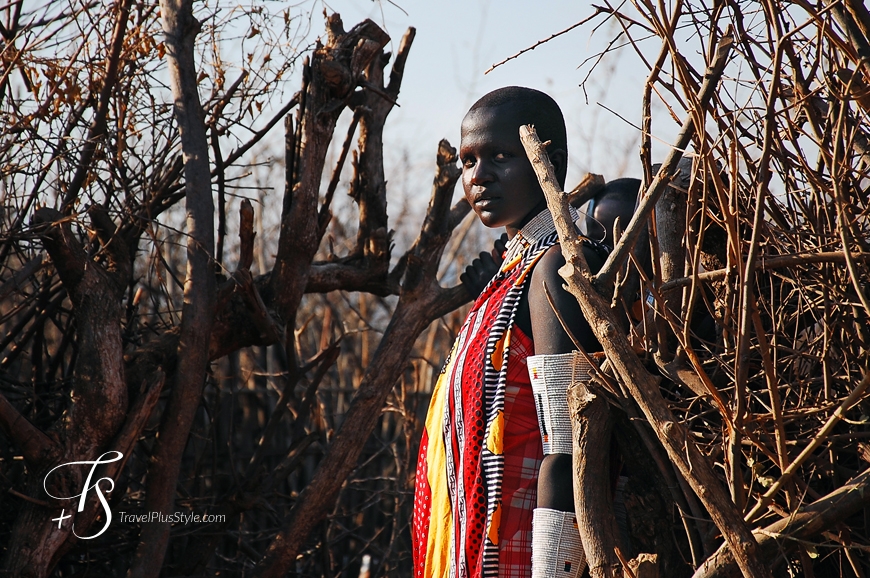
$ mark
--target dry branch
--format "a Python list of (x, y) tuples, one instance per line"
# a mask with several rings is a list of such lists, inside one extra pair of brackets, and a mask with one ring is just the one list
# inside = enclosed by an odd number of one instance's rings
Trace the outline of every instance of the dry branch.
[(431, 199), (420, 234), (409, 252), (398, 305), (359, 387), (341, 428), (330, 445), (312, 480), (300, 496), (257, 568), (257, 576), (277, 578), (286, 575), (312, 530), (332, 509), (340, 487), (356, 465), (362, 447), (375, 425), (385, 402), (407, 362), (407, 357), (420, 333), (436, 318), (461, 287), (447, 292), (438, 285), (436, 277), (441, 254), (451, 232), (448, 226), (451, 196), (460, 172), (456, 164), (456, 151), (445, 141), (441, 141), (437, 159), (438, 166)]
[(761, 516), (764, 510), (770, 503), (772, 499), (783, 486), (788, 483), (806, 459), (825, 441), (839, 421), (843, 419), (845, 413), (861, 399), (870, 384), (870, 372), (868, 372), (852, 392), (836, 409), (819, 432), (795, 459), (791, 463), (778, 480), (772, 484), (746, 516), (747, 522), (752, 522)]
[[(126, 421), (116, 437), (110, 445), (110, 451), (118, 452), (123, 458), (118, 461), (112, 462), (98, 469), (96, 475), (99, 479), (105, 477), (112, 479), (117, 486), (120, 477), (153, 411), (157, 405), (165, 384), (165, 373), (159, 369), (142, 384), (135, 401), (131, 408)], [(89, 497), (83, 512), (79, 514), (76, 521), (79, 528), (89, 528), (99, 514), (103, 512), (103, 507), (96, 494), (92, 493)], [(56, 558), (76, 545), (80, 541), (73, 535), (55, 556)]]
[(384, 71), (387, 55), (372, 59), (365, 71), (365, 89), (353, 105), (360, 114), (358, 146), (359, 158), (350, 192), (359, 207), (359, 224), (355, 254), (363, 257), (375, 264), (379, 262), (384, 270), (389, 267), (389, 246), (386, 198), (386, 182), (383, 163), (383, 133), (385, 121), (395, 105), (398, 97), (403, 77), (405, 63), (416, 33), (415, 28), (410, 28), (402, 38), (395, 58), (388, 86), (384, 82)]
[(683, 154), (697, 130), (695, 114), (699, 113), (712, 98), (730, 55), (733, 39), (729, 31), (720, 40), (715, 53), (715, 57), (705, 72), (704, 81), (697, 95), (697, 109), (686, 116), (676, 141), (655, 177), (643, 193), (642, 199), (631, 220), (626, 226), (623, 234), (594, 280), (594, 287), (603, 295), (610, 295), (617, 274), (623, 265), (643, 229), (650, 214), (661, 195), (666, 189)]
[[(802, 541), (812, 540), (824, 531), (837, 525), (870, 504), (870, 471), (865, 471), (832, 492), (769, 526), (754, 531), (759, 543), (759, 553), (765, 560), (772, 561), (783, 551), (791, 551), (802, 546)], [(721, 548), (700, 566), (692, 578), (734, 578), (740, 574), (729, 549)]]
[(569, 194), (570, 204), (576, 208), (580, 208), (583, 204), (587, 202), (604, 189), (605, 183), (605, 178), (601, 175), (587, 173)]
[[(52, 209), (42, 208), (34, 214), (33, 222), (72, 302), (77, 321), (78, 360), (75, 367), (71, 398), (75, 400), (64, 419), (55, 424), (52, 434), (58, 441), (53, 450), (45, 448), (46, 436), (36, 433), (31, 441), (24, 442), (20, 437), (28, 432), (27, 422), (22, 422), (6, 403), (0, 404), (6, 419), (17, 421), (18, 430), (13, 437), (30, 449), (30, 459), (40, 459), (34, 451), (60, 462), (96, 458), (122, 425), (126, 415), (128, 398), (124, 375), (122, 343), (119, 321), (121, 314), (119, 301), (123, 287), (114, 271), (106, 269), (88, 256), (72, 229), (71, 219)], [(72, 525), (58, 529), (37, 500), (26, 503), (16, 520), (4, 563), (6, 571), (21, 577), (44, 577), (53, 568), (72, 534)], [(42, 482), (40, 474), (45, 475), (54, 463), (40, 462), (30, 478), (25, 493), (31, 497), (41, 496)], [(82, 483), (81, 472), (73, 472), (66, 482), (75, 487)], [(95, 226), (107, 232), (111, 224), (97, 216)], [(83, 530), (90, 521), (79, 513), (79, 529)]]
[(111, 97), (117, 81), (125, 35), (130, 16), (131, 0), (119, 0), (117, 4), (114, 29), (105, 74), (99, 96), (99, 103), (79, 158), (77, 170), (65, 193), (63, 205), (64, 214), (71, 214), (82, 187), (93, 169), (92, 162), (99, 143), (106, 135), (107, 125), (107, 117), (111, 103)]
[[(173, 509), (181, 461), (195, 413), (200, 403), (209, 359), (210, 334), (213, 322), (216, 290), (212, 264), (214, 257), (214, 209), (205, 122), (197, 87), (197, 68), (194, 56), (194, 43), (201, 24), (193, 17), (191, 0), (161, 0), (160, 5), (164, 29), (175, 115), (178, 124), (184, 161), (185, 194), (187, 217), (187, 265), (178, 352), (178, 365), (174, 375), (170, 400), (162, 421), (147, 486), (146, 506), (149, 511), (170, 513)], [(129, 574), (130, 578), (158, 577), (169, 539), (170, 526), (166, 524), (149, 524), (144, 526)]]
[(300, 142), (294, 144), (306, 153), (294, 161), (295, 182), (289, 182), (285, 194), (275, 267), (270, 282), (277, 312), (283, 320), (291, 325), (308, 281), (311, 263), (319, 245), (318, 198), (326, 153), (339, 115), (352, 91), (362, 79), (366, 69), (379, 52), (372, 49), (376, 45), (381, 49), (390, 39), (374, 22), (366, 20), (345, 34), (339, 15), (335, 14), (328, 18), (329, 35), (327, 43), (315, 50), (308, 72), (310, 80), (302, 97), (304, 104), (300, 122)]
[(620, 561), (615, 553), (618, 531), (611, 505), (609, 485), (601, 481), (608, 479), (610, 467), (610, 443), (613, 424), (608, 403), (603, 397), (592, 392), (588, 382), (577, 381), (568, 388), (568, 403), (572, 421), (574, 488), (574, 501), (578, 526), (590, 575), (594, 578), (608, 578), (620, 575)]
[[(757, 267), (757, 271), (772, 271), (783, 268), (800, 267), (805, 265), (829, 263), (834, 264), (845, 264), (846, 258), (844, 252), (814, 252), (791, 255), (786, 255), (762, 258)], [(693, 277), (685, 277), (669, 281), (661, 286), (659, 291), (663, 293), (690, 286), (694, 281), (701, 282), (711, 282), (724, 280), (729, 274), (734, 274), (734, 270), (724, 269), (701, 272)], [(853, 255), (853, 257), (864, 262), (870, 262), (870, 255), (864, 254)]]
[(582, 243), (575, 230), (568, 209), (567, 196), (561, 191), (545, 149), (531, 127), (523, 126), (520, 130), (521, 139), (543, 189), (558, 232), (566, 264), (560, 271), (567, 284), (568, 290), (576, 297), (586, 319), (605, 351), (607, 358), (614, 368), (621, 385), (626, 388), (640, 407), (672, 461), (689, 483), (708, 511), (734, 554), (743, 573), (748, 578), (770, 576), (770, 571), (757, 555), (757, 545), (751, 533), (714, 474), (708, 462), (668, 407), (659, 390), (660, 379), (649, 374), (623, 334), (607, 303), (593, 289), (591, 276), (582, 251)]

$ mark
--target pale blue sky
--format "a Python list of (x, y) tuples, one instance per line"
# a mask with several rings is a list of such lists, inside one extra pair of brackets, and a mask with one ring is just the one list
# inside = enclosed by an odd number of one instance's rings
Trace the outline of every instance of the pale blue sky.
[[(640, 90), (647, 73), (629, 48), (619, 56), (610, 55), (587, 83), (588, 99), (580, 85), (590, 66), (577, 67), (601, 50), (615, 32), (610, 21), (593, 34), (593, 28), (604, 20), (602, 16), (484, 75), (486, 69), (505, 58), (591, 15), (595, 11), (588, 2), (565, 0), (440, 0), (396, 0), (396, 5), (384, 0), (334, 0), (313, 8), (316, 15), (325, 6), (340, 13), (347, 28), (364, 18), (370, 18), (385, 27), (396, 45), (408, 26), (415, 26), (418, 32), (408, 60), (398, 109), (394, 110), (387, 122), (386, 140), (388, 164), (399, 153), (415, 168), (431, 165), (438, 139), (446, 138), (457, 147), (459, 143), (459, 124), (466, 110), (478, 97), (498, 87), (515, 84), (536, 88), (551, 94), (562, 106), (569, 129), (570, 168), (569, 187), (587, 171), (603, 173), (607, 179), (638, 174), (637, 131), (596, 103), (600, 102), (637, 124), (640, 116)], [(649, 48), (659, 49), (657, 42)]]
[[(607, 54), (590, 75), (590, 63), (621, 30), (616, 23), (601, 16), (483, 75), (490, 66), (592, 15), (596, 11), (587, 1), (555, 0), (409, 0), (311, 0), (289, 5), (276, 0), (265, 5), (270, 10), (281, 14), (286, 8), (301, 30), (308, 29), (307, 38), (295, 37), (294, 46), (305, 46), (324, 33), (323, 11), (340, 13), (346, 30), (367, 17), (375, 21), (391, 35), (393, 52), (408, 26), (415, 26), (417, 34), (407, 62), (399, 103), (386, 122), (384, 144), (385, 168), (391, 219), (401, 214), (416, 215), (426, 206), (433, 176), (435, 154), (439, 140), (445, 138), (458, 148), (460, 123), (469, 106), (488, 91), (511, 84), (532, 87), (550, 93), (562, 107), (568, 129), (569, 167), (566, 188), (571, 189), (587, 171), (601, 174), (607, 179), (641, 175), (638, 151), (640, 122), (642, 90), (648, 72), (631, 46)], [(658, 162), (666, 152), (661, 142), (671, 142), (676, 131), (668, 114), (654, 114), (653, 160)], [(283, 139), (277, 129), (267, 140), (265, 155), (280, 159)], [(353, 209), (341, 194), (332, 207), (338, 215), (352, 219)], [(649, 58), (661, 49), (658, 39), (639, 44)], [(340, 144), (351, 114), (345, 111), (336, 132)], [(299, 68), (285, 80), (292, 91), (299, 87)], [(347, 162), (339, 190), (343, 190), (351, 173)], [(412, 239), (396, 238), (397, 245), (404, 246)], [(475, 234), (490, 235), (480, 226)]]

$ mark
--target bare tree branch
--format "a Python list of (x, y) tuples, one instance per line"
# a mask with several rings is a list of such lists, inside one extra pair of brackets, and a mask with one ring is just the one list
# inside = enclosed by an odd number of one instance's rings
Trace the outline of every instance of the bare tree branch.
[[(354, 87), (358, 84), (371, 60), (388, 41), (388, 36), (371, 21), (365, 21), (345, 34), (339, 15), (331, 15), (328, 22), (330, 32), (327, 44), (316, 49), (310, 67), (312, 77), (304, 97), (305, 106), (301, 121), (301, 143), (296, 144), (305, 152), (294, 169), (297, 181), (288, 184), (293, 189), (285, 191), (284, 208), (275, 266), (271, 280), (272, 294), (276, 296), (276, 310), (285, 321), (291, 324), (308, 281), (310, 265), (318, 246), (318, 223), (317, 212), (318, 194), (327, 150), (339, 115)], [(378, 51), (371, 50), (373, 45), (378, 45)]]
[(607, 304), (592, 287), (591, 275), (582, 250), (582, 242), (576, 235), (568, 209), (567, 196), (561, 191), (544, 147), (531, 127), (523, 126), (520, 130), (521, 139), (543, 189), (555, 221), (566, 263), (559, 272), (567, 282), (569, 291), (576, 297), (586, 319), (601, 344), (621, 383), (637, 402), (670, 457), (704, 504), (735, 556), (742, 572), (747, 578), (771, 576), (770, 571), (757, 555), (757, 545), (750, 531), (712, 471), (711, 466), (668, 407), (658, 388), (659, 379), (649, 374), (634, 352)]
[[(754, 531), (759, 544), (759, 555), (772, 563), (782, 551), (790, 551), (800, 547), (802, 541), (811, 540), (827, 529), (834, 527), (870, 504), (870, 471), (865, 471), (827, 495), (774, 523)], [(696, 571), (692, 578), (734, 578), (740, 575), (738, 567), (730, 550), (723, 547), (705, 561)]]
[(0, 395), (0, 427), (8, 437), (20, 450), (24, 458), (31, 467), (38, 470), (47, 460), (51, 460), (59, 450), (54, 442), (40, 430), (32, 425), (4, 396)]
[(408, 265), (396, 310), (366, 372), (342, 426), (330, 445), (312, 480), (284, 521), (281, 530), (258, 565), (256, 575), (262, 577), (280, 577), (286, 575), (309, 534), (332, 508), (341, 485), (356, 465), (362, 447), (375, 425), (386, 398), (399, 376), (416, 339), (442, 309), (445, 292), (439, 287), (435, 278), (441, 253), (449, 237), (448, 220), (451, 196), (460, 172), (456, 164), (456, 151), (445, 141), (441, 141), (438, 154), (438, 169), (428, 210), (419, 237), (409, 252)]
[[(214, 214), (205, 121), (197, 90), (197, 69), (194, 58), (194, 41), (201, 24), (193, 17), (191, 0), (161, 0), (160, 6), (164, 28), (175, 114), (181, 138), (184, 161), (185, 193), (187, 216), (187, 276), (185, 282), (177, 367), (169, 404), (164, 414), (160, 434), (152, 460), (152, 474), (148, 476), (146, 503), (150, 511), (169, 513), (173, 506), (181, 459), (196, 410), (200, 403), (209, 356), (210, 336), (214, 313), (215, 283), (213, 266), (214, 242)], [(133, 564), (128, 574), (132, 578), (158, 577), (169, 538), (170, 525), (166, 524), (150, 524), (143, 527)]]
[(106, 135), (106, 121), (111, 100), (110, 98), (116, 84), (129, 16), (131, 0), (119, 0), (117, 4), (117, 11), (110, 51), (107, 60), (106, 72), (100, 92), (97, 111), (89, 129), (85, 144), (81, 152), (76, 173), (69, 185), (64, 196), (63, 209), (64, 214), (70, 214), (81, 189), (93, 168), (91, 164), (98, 142)]
[(595, 278), (594, 286), (602, 295), (610, 293), (617, 273), (621, 269), (643, 228), (650, 213), (661, 195), (666, 189), (680, 160), (691, 140), (697, 128), (695, 115), (700, 112), (713, 95), (723, 71), (728, 61), (733, 40), (729, 30), (721, 39), (716, 51), (715, 58), (706, 71), (704, 82), (697, 96), (698, 109), (689, 113), (686, 117), (676, 141), (655, 177), (643, 194), (642, 199), (630, 222), (626, 226), (622, 236)]

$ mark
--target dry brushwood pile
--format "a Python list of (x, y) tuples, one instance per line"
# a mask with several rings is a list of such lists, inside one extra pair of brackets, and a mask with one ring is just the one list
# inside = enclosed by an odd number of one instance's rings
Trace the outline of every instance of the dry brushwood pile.
[[(468, 297), (461, 285), (444, 289), (439, 271), (462, 259), (468, 205), (450, 202), (459, 171), (453, 149), (442, 141), (423, 225), (387, 212), (382, 129), (397, 100), (413, 29), (386, 55), (389, 36), (370, 20), (346, 30), (337, 14), (328, 17), (323, 39), (310, 48), (291, 41), (307, 21), (292, 12), (237, 11), (204, 1), (195, 20), (191, 1), (45, 2), (0, 6), (0, 223), (0, 576), (360, 576), (407, 576), (410, 572), (408, 525), (420, 413)], [(596, 451), (611, 447), (601, 442), (576, 456), (574, 493), (591, 576), (865, 576), (870, 569), (870, 404), (870, 219), (867, 188), (870, 157), (870, 13), (861, 2), (636, 2), (594, 8), (593, 21), (609, 21), (618, 32), (610, 49), (635, 52), (649, 70), (640, 106), (644, 194), (633, 220), (619, 225), (617, 246), (598, 275), (589, 276), (562, 220), (567, 281), (605, 348), (607, 358), (595, 379), (572, 388), (576, 427), (601, 435), (612, 430), (626, 464), (627, 537), (618, 530)], [(73, 466), (48, 476), (59, 464), (98, 458), (110, 451), (124, 456), (95, 470), (94, 477), (114, 480), (108, 506), (114, 517), (101, 535), (108, 513), (92, 490), (80, 512), (77, 498), (90, 468)], [(671, 122), (680, 134), (663, 158), (652, 159), (651, 137)], [(137, 516), (154, 512), (196, 514), (207, 523), (146, 523)], [(243, 37), (244, 63), (230, 66), (221, 35)], [(526, 149), (546, 182), (546, 162), (529, 132)], [(414, 231), (408, 251), (392, 251), (399, 230)], [(279, 163), (263, 152), (283, 127)], [(551, 211), (561, 214), (566, 198), (547, 185)], [(351, 218), (336, 208), (345, 187), (352, 202)], [(301, 69), (302, 86), (286, 90), (285, 76)]]
[[(731, 576), (866, 576), (870, 543), (870, 444), (870, 273), (870, 13), (862, 2), (847, 0), (822, 4), (771, 2), (701, 4), (676, 1), (670, 7), (635, 1), (631, 10), (596, 9), (619, 22), (623, 49), (634, 49), (650, 70), (643, 95), (641, 156), (646, 184), (633, 220), (618, 227), (616, 249), (597, 275), (591, 276), (565, 225), (562, 247), (570, 264), (563, 273), (608, 354), (603, 372), (592, 382), (574, 388), (575, 432), (614, 426), (629, 473), (626, 506), (634, 539), (630, 554), (613, 550), (620, 545), (606, 511), (596, 504), (594, 488), (600, 477), (584, 452), (575, 453), (575, 490), (581, 533), (593, 576), (619, 575), (626, 559), (638, 552), (657, 553), (660, 575)], [(658, 167), (650, 157), (650, 136), (665, 122), (676, 122), (680, 136)], [(547, 181), (547, 165), (535, 135), (526, 130), (522, 139), (543, 183)], [(658, 499), (675, 513), (672, 545), (654, 514)], [(638, 298), (646, 313), (624, 337), (620, 322)], [(561, 213), (569, 200), (555, 186), (545, 187), (552, 212)], [(637, 482), (657, 480), (657, 496)], [(659, 40), (658, 53), (648, 50), (651, 38)], [(666, 109), (669, 116), (652, 115), (653, 108)], [(619, 409), (609, 418), (605, 401)]]

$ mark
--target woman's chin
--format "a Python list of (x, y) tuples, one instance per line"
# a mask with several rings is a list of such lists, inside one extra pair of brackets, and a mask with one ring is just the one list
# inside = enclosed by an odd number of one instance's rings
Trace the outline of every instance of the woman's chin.
[(490, 213), (486, 212), (477, 213), (477, 217), (480, 222), (485, 226), (489, 228), (499, 228), (505, 225), (494, 215)]

